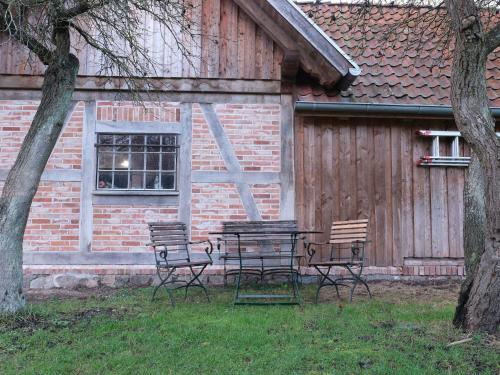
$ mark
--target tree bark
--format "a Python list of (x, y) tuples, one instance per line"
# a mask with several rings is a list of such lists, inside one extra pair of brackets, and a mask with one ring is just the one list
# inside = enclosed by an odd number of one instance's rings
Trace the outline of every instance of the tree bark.
[(42, 98), (30, 128), (23, 142), (16, 160), (6, 179), (0, 200), (0, 313), (12, 313), (24, 307), (25, 299), (22, 291), (23, 281), (22, 258), (23, 238), (31, 204), (38, 187), (42, 174), (62, 129), (66, 115), (70, 107), (79, 65), (78, 59), (72, 53), (63, 56), (59, 55), (46, 69), (42, 91)]
[[(499, 271), (500, 237), (500, 143), (495, 133), (495, 122), (490, 112), (486, 88), (485, 71), (488, 49), (478, 9), (472, 0), (447, 0), (446, 3), (455, 35), (455, 44), (451, 82), (451, 101), (457, 126), (479, 160), (484, 181), (485, 226), (478, 229), (479, 223), (467, 215), (477, 209), (470, 200), (466, 200), (464, 209), (466, 214), (464, 223), (466, 266), (473, 273), (465, 281), (454, 321), (457, 326), (469, 331), (485, 331), (493, 334), (497, 333), (500, 320), (500, 280), (497, 275)], [(479, 259), (474, 259), (473, 254), (481, 254)], [(474, 181), (468, 181), (469, 187)]]
[(464, 205), (465, 209), (464, 216), (465, 227), (464, 234), (464, 253), (466, 278), (462, 284), (455, 313), (454, 322), (455, 326), (461, 326), (467, 315), (467, 301), (469, 300), (472, 283), (476, 276), (480, 260), (485, 248), (485, 239), (486, 217), (484, 197), (484, 175), (478, 158), (473, 153), (466, 177), (464, 189)]

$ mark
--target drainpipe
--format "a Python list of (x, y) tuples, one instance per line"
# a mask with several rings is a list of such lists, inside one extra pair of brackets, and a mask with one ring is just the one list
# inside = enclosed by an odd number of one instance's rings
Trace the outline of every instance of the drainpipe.
[[(296, 112), (307, 112), (335, 114), (343, 114), (360, 115), (364, 114), (383, 115), (398, 115), (419, 116), (442, 117), (453, 117), (453, 112), (451, 106), (427, 105), (386, 104), (351, 103), (308, 102), (298, 101), (295, 106)], [(500, 107), (492, 107), (490, 109), (494, 117), (500, 117)]]

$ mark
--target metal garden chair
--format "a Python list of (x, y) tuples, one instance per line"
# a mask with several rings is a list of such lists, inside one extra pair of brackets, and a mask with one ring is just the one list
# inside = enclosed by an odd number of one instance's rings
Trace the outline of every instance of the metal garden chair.
[[(173, 306), (175, 302), (172, 291), (176, 289), (185, 288), (185, 298), (186, 300), (188, 288), (193, 287), (200, 287), (204, 292), (208, 301), (210, 302), (208, 291), (199, 278), (207, 266), (212, 264), (211, 254), (213, 250), (212, 244), (209, 240), (197, 241), (189, 241), (186, 224), (181, 222), (161, 222), (159, 223), (149, 223), (150, 237), (151, 243), (147, 245), (154, 247), (157, 272), (160, 281), (159, 285), (155, 287), (152, 298), (153, 301), (157, 292), (163, 285), (166, 289)], [(193, 259), (191, 252), (191, 245), (205, 243), (207, 244), (204, 250), (206, 255), (201, 259)], [(189, 268), (191, 275), (190, 281), (174, 279), (175, 271), (182, 268)], [(180, 283), (184, 285), (174, 285)], [(173, 284), (173, 287), (168, 287)]]
[[(327, 286), (334, 286), (338, 297), (340, 298), (338, 286), (349, 286), (348, 283), (352, 284), (349, 297), (349, 302), (352, 302), (353, 293), (358, 284), (364, 285), (371, 299), (372, 295), (366, 280), (361, 276), (364, 267), (365, 255), (365, 247), (367, 240), (368, 219), (360, 219), (362, 220), (337, 221), (332, 223), (329, 242), (325, 243), (304, 242), (309, 256), (309, 265), (314, 267), (320, 273), (320, 278), (315, 300), (317, 304), (320, 290)], [(313, 260), (318, 246), (330, 248), (329, 258), (326, 260)], [(330, 273), (332, 267), (340, 267), (344, 268), (349, 272), (348, 276), (334, 278)]]

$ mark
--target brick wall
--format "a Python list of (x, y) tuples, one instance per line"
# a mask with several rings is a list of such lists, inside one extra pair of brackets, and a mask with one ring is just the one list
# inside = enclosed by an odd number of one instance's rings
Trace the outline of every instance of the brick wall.
[(42, 181), (39, 186), (37, 193), (32, 204), (24, 239), (24, 250), (29, 251), (79, 251), (79, 225), (80, 203), (80, 183), (76, 182), (66, 182)]
[(157, 208), (149, 206), (112, 206), (94, 205), (93, 210), (93, 218), (94, 219), (92, 249), (94, 251), (148, 251), (146, 245), (149, 241), (148, 222), (163, 221), (173, 221), (177, 220), (178, 207), (165, 207)]
[[(26, 229), (24, 241), (24, 249), (30, 251), (77, 251), (79, 246), (80, 182), (42, 181), (33, 201)], [(32, 101), (0, 101), (0, 169), (9, 170), (13, 164), (23, 140), (30, 126), (37, 109), (38, 102)], [(71, 169), (80, 169), (82, 149), (82, 131), (84, 104), (79, 102), (49, 159), (46, 170)]]
[[(207, 237), (209, 232), (221, 230), (221, 221), (234, 220), (248, 220), (248, 218), (235, 185), (230, 183), (194, 183), (192, 189), (192, 237), (196, 240), (202, 239)], [(258, 208), (261, 215), (264, 220), (279, 220), (280, 190), (279, 185), (275, 184), (269, 185), (250, 185)]]
[(28, 130), (37, 108), (38, 102), (30, 101), (0, 101), (0, 168), (7, 169), (11, 167), (14, 162), (22, 142)]
[[(215, 106), (215, 110), (243, 170), (248, 171), (263, 171), (280, 172), (280, 105), (234, 104), (220, 104)], [(221, 157), (217, 146), (199, 105), (193, 105), (193, 160), (192, 164), (193, 170), (199, 170), (222, 171), (227, 170)]]

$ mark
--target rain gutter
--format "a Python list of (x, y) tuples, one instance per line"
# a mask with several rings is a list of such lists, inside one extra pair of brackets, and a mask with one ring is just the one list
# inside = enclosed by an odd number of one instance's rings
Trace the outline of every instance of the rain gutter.
[[(432, 117), (453, 117), (452, 106), (428, 105), (387, 104), (351, 103), (342, 103), (312, 102), (298, 101), (295, 106), (296, 112), (302, 112), (321, 113), (333, 115), (397, 115)], [(494, 117), (500, 117), (500, 107), (491, 107), (490, 109)]]

